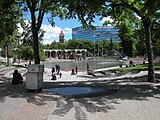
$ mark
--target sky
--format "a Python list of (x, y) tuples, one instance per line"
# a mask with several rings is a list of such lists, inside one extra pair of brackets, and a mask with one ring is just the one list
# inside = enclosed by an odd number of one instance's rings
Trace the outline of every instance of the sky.
[[(58, 42), (59, 40), (59, 35), (62, 29), (65, 35), (65, 39), (66, 41), (70, 39), (72, 39), (72, 28), (76, 28), (77, 27), (82, 26), (78, 20), (76, 19), (66, 20), (62, 20), (62, 21), (57, 17), (54, 18), (55, 24), (55, 25), (53, 28), (51, 25), (48, 21), (46, 15), (45, 15), (43, 19), (43, 24), (42, 22), (41, 30), (42, 28), (45, 32), (43, 39), (43, 44), (50, 44), (55, 41)], [(96, 18), (94, 23), (93, 24), (93, 25), (98, 26), (98, 25), (102, 26), (102, 25), (105, 21), (106, 20), (111, 20), (110, 17), (106, 17), (108, 18), (104, 18), (101, 20), (98, 19), (100, 18)], [(30, 20), (30, 16), (29, 14), (25, 14), (24, 17), (25, 19)], [(22, 28), (20, 27), (19, 26), (19, 30), (20, 34), (22, 32)]]

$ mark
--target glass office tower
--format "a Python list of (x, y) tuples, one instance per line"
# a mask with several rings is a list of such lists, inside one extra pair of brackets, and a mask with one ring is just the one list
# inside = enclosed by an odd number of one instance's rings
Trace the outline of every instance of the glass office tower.
[(81, 27), (73, 28), (72, 31), (72, 39), (79, 40), (89, 40), (94, 42), (98, 40), (105, 40), (110, 41), (111, 38), (113, 42), (119, 42), (119, 39), (117, 33), (118, 35), (118, 29), (116, 29), (112, 26), (95, 26), (96, 28), (95, 30), (87, 29), (83, 29), (82, 25)]

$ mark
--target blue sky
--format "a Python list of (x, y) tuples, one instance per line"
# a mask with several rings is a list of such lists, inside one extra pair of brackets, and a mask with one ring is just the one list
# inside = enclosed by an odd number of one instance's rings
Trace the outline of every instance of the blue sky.
[[(45, 41), (42, 43), (47, 44), (47, 43), (49, 44), (53, 42), (54, 41), (59, 41), (59, 34), (61, 31), (62, 29), (65, 35), (65, 40), (73, 39), (72, 38), (72, 28), (73, 28), (77, 27), (82, 26), (80, 22), (76, 19), (66, 20), (62, 20), (62, 22), (59, 18), (55, 18), (55, 27), (52, 27), (48, 22), (46, 18), (44, 18), (42, 26), (42, 30), (43, 28), (46, 32), (43, 39)], [(109, 16), (108, 18), (103, 18), (100, 22), (99, 18), (96, 18), (94, 23), (92, 24), (95, 25), (102, 25), (105, 20), (110, 20)]]
[[(81, 26), (80, 22), (76, 19), (66, 20), (62, 20), (62, 21), (57, 17), (54, 18), (55, 24), (55, 26), (53, 27), (51, 26), (46, 17), (46, 14), (43, 20), (42, 26), (41, 27), (45, 32), (43, 39), (43, 44), (50, 44), (55, 41), (59, 41), (59, 35), (62, 29), (65, 35), (65, 39), (66, 41), (70, 39), (72, 39), (72, 28), (78, 27)], [(96, 18), (94, 23), (92, 24), (95, 25), (102, 25), (105, 20), (111, 20), (109, 16), (108, 18), (103, 18), (100, 22), (99, 18)], [(26, 14), (24, 15), (25, 19), (30, 20), (30, 14)], [(19, 30), (20, 31), (22, 31), (21, 27)]]

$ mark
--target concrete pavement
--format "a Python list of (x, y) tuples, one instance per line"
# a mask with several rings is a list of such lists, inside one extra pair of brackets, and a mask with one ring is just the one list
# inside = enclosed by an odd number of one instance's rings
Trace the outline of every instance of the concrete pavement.
[[(68, 72), (62, 71), (62, 78), (57, 77), (56, 81), (51, 80), (51, 69), (45, 69), (44, 76), (44, 89), (55, 87), (76, 86), (97, 86), (102, 87), (113, 88), (118, 90), (118, 92), (110, 95), (101, 96), (97, 97), (81, 98), (74, 98), (68, 99), (59, 95), (53, 92), (48, 92), (44, 90), (40, 93), (28, 93), (25, 87), (25, 83), (22, 85), (11, 85), (10, 79), (12, 78), (13, 68), (6, 70), (7, 68), (1, 68), (0, 87), (0, 120), (95, 120), (99, 119), (104, 120), (157, 120), (160, 118), (160, 85), (158, 84), (145, 82), (146, 78), (147, 72), (135, 73), (129, 73), (122, 76), (98, 78), (94, 78), (78, 77), (75, 75), (70, 75), (70, 71)], [(23, 68), (18, 70), (23, 74), (27, 71)], [(4, 69), (7, 71), (3, 72)], [(82, 74), (81, 72), (78, 74)], [(25, 77), (24, 75), (24, 81)]]

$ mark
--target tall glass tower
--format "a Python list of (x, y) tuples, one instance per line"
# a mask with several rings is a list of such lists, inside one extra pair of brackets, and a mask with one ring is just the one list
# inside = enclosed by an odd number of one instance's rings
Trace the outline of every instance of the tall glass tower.
[(105, 40), (110, 41), (111, 38), (113, 42), (119, 42), (119, 39), (117, 33), (118, 35), (118, 29), (116, 29), (112, 26), (95, 26), (96, 28), (95, 30), (89, 29), (83, 29), (82, 25), (81, 27), (73, 28), (72, 31), (72, 39), (79, 40), (89, 40), (95, 42), (93, 41), (101, 40)]

